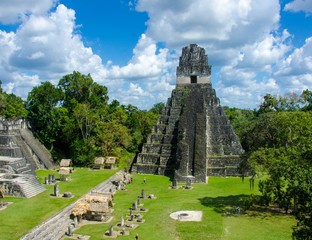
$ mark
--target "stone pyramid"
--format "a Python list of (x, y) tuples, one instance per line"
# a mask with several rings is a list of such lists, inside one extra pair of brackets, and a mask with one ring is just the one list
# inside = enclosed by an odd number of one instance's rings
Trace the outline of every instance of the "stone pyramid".
[(32, 132), (28, 129), (26, 121), (22, 118), (18, 117), (7, 120), (0, 116), (0, 187), (5, 195), (30, 198), (40, 193), (46, 189), (40, 184), (35, 175), (35, 170), (40, 169), (54, 169), (54, 165), (52, 157), (48, 150), (33, 136)]
[(184, 181), (188, 178), (191, 178), (193, 182), (207, 182), (207, 176), (219, 176), (238, 175), (238, 167), (241, 161), (240, 156), (243, 150), (233, 129), (223, 111), (215, 91), (212, 87), (210, 78), (211, 72), (211, 67), (208, 63), (208, 59), (204, 49), (194, 44), (192, 44), (183, 48), (176, 74), (177, 78), (176, 88), (172, 91), (172, 95), (168, 100), (166, 106), (143, 147), (132, 167), (132, 172), (173, 176), (178, 181)]

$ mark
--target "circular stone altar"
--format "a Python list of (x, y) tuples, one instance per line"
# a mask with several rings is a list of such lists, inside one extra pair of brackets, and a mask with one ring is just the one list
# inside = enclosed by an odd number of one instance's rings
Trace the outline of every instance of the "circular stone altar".
[(174, 212), (170, 214), (170, 217), (175, 220), (182, 221), (201, 221), (202, 219), (202, 211), (177, 211), (179, 212)]

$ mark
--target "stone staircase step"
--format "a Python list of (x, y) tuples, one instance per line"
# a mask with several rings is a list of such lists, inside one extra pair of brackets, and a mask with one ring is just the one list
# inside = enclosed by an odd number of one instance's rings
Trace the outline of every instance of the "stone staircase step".
[(26, 198), (30, 198), (46, 190), (39, 182), (36, 178), (36, 177), (32, 175), (28, 175), (27, 181), (20, 182), (21, 191)]

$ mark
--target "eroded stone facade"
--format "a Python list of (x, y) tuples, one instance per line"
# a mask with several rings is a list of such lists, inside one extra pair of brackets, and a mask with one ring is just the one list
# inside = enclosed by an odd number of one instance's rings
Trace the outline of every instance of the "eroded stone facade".
[(206, 182), (207, 176), (212, 175), (224, 176), (229, 175), (238, 175), (237, 168), (240, 162), (240, 156), (243, 150), (233, 129), (223, 111), (222, 107), (214, 89), (212, 87), (210, 79), (211, 67), (208, 63), (208, 59), (204, 49), (199, 47), (195, 43), (183, 48), (179, 65), (177, 68), (177, 85), (167, 103), (162, 115), (158, 120), (157, 124), (143, 146), (142, 152), (138, 154), (136, 161), (132, 167), (132, 172), (143, 173), (148, 173), (164, 175), (173, 175), (176, 180), (181, 181), (185, 181), (188, 177), (194, 182)]
[(45, 169), (43, 168), (53, 169), (54, 166), (51, 154), (48, 151), (37, 139), (36, 140), (28, 128), (24, 119), (18, 117), (7, 120), (0, 116), (0, 189), (2, 189), (5, 195), (8, 195), (22, 197), (31, 197), (43, 191), (44, 189), (35, 177), (35, 169)]

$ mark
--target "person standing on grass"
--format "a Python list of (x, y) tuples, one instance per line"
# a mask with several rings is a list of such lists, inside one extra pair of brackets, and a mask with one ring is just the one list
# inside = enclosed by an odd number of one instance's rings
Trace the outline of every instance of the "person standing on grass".
[(139, 238), (138, 234), (136, 234), (135, 239), (135, 240), (139, 240)]

